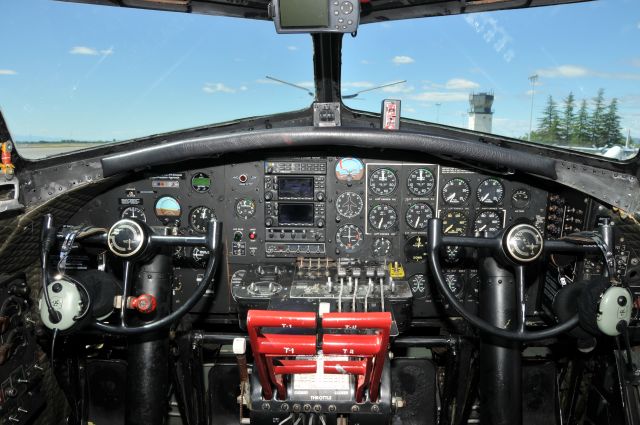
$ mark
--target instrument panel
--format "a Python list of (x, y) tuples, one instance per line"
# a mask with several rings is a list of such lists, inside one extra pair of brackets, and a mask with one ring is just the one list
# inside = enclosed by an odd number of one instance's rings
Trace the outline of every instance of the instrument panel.
[[(226, 287), (221, 290), (233, 296), (231, 278), (234, 273), (251, 265), (293, 264), (301, 259), (352, 259), (390, 265), (395, 279), (407, 283), (413, 295), (413, 316), (437, 315), (439, 296), (430, 283), (430, 274), (426, 268), (426, 229), (428, 220), (433, 217), (442, 218), (444, 232), (454, 235), (470, 235), (495, 232), (512, 223), (529, 222), (544, 231), (548, 192), (516, 179), (482, 173), (445, 164), (372, 159), (348, 156), (313, 156), (294, 158), (284, 156), (187, 170), (161, 175), (150, 175), (115, 188), (97, 197), (71, 221), (75, 224), (84, 223), (108, 226), (121, 217), (142, 220), (153, 226), (167, 226), (176, 234), (203, 234), (211, 217), (222, 220)], [(459, 247), (448, 247), (442, 254), (447, 280), (455, 293), (470, 303), (476, 303), (477, 274), (467, 252)], [(176, 269), (174, 287), (174, 302), (180, 303), (201, 275), (209, 253), (203, 248), (179, 249), (174, 254)], [(215, 302), (211, 312), (233, 312), (236, 307), (233, 302)]]

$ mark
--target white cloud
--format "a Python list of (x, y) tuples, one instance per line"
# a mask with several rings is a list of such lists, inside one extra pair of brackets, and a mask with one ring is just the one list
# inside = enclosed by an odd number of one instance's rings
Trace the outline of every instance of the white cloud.
[(100, 54), (102, 54), (104, 56), (109, 56), (113, 54), (114, 52), (114, 51), (113, 47), (109, 47), (108, 49), (100, 50)]
[(640, 74), (628, 73), (618, 73), (602, 72), (575, 65), (562, 65), (557, 67), (537, 70), (536, 72), (539, 76), (549, 78), (570, 78), (591, 77), (595, 77), (609, 79), (640, 80)]
[(357, 81), (355, 82), (346, 82), (342, 83), (342, 87), (345, 88), (357, 88), (364, 89), (374, 87), (374, 85), (372, 82), (364, 81)]
[(314, 89), (315, 87), (315, 83), (312, 81), (303, 81), (301, 82), (294, 83), (297, 85), (309, 89)]
[(423, 92), (411, 96), (410, 98), (414, 100), (420, 101), (433, 102), (449, 102), (468, 101), (468, 94), (464, 93), (456, 92)]
[(297, 51), (298, 49), (298, 47), (296, 46), (287, 46), (287, 49), (290, 51)]
[(562, 65), (552, 68), (540, 69), (535, 72), (540, 76), (547, 78), (559, 78), (557, 77), (570, 78), (583, 77), (589, 75), (590, 71), (586, 68), (580, 66), (572, 65)]
[(388, 93), (410, 93), (414, 91), (414, 87), (406, 84), (407, 83), (401, 83), (403, 84), (398, 84), (382, 88), (382, 91)]
[(371, 62), (367, 60), (364, 59), (359, 62), (364, 65), (368, 65), (372, 63)]
[(74, 46), (69, 52), (70, 54), (81, 55), (92, 55), (94, 56), (99, 54), (99, 53), (96, 49), (84, 46)]
[(248, 89), (248, 87), (244, 85), (243, 85), (238, 89), (241, 91), (247, 91)]
[(262, 79), (258, 79), (257, 78), (256, 83), (261, 84), (282, 84), (278, 82), (270, 79), (264, 78)]
[(0, 75), (16, 75), (17, 73), (16, 71), (8, 69), (0, 69)]
[(447, 81), (444, 88), (451, 90), (467, 90), (474, 89), (480, 87), (480, 84), (473, 81), (460, 78), (454, 78)]
[(202, 89), (204, 92), (210, 94), (222, 92), (220, 93), (234, 93), (237, 91), (236, 90), (227, 86), (222, 83), (205, 83)]
[(640, 57), (638, 58), (633, 58), (631, 61), (631, 65), (636, 67), (640, 67)]
[(415, 61), (412, 57), (408, 56), (404, 56), (400, 55), (402, 56), (395, 56), (392, 60), (393, 63), (396, 64), (400, 65), (401, 64), (409, 64), (415, 62)]

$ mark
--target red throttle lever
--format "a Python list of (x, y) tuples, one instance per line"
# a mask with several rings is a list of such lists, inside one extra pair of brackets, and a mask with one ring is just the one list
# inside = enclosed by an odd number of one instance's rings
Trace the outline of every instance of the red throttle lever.
[(137, 297), (129, 297), (128, 304), (128, 308), (135, 309), (139, 312), (145, 314), (149, 314), (155, 311), (157, 306), (157, 302), (155, 297), (150, 294), (142, 294)]

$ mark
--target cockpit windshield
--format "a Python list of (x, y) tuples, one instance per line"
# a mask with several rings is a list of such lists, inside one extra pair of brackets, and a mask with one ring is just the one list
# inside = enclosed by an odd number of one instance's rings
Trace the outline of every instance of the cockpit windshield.
[[(26, 2), (1, 2), (0, 16), (8, 17), (0, 28), (0, 105), (21, 155), (32, 159), (113, 142), (242, 118), (307, 108), (314, 99), (312, 41), (308, 35), (277, 36), (272, 23), (267, 21), (123, 8), (81, 5), (45, 0), (35, 0)], [(296, 84), (306, 90), (293, 88), (266, 77), (267, 75)]]
[(640, 3), (634, 0), (612, 0), (547, 7), (408, 20), (361, 26), (356, 38), (345, 37), (343, 46), (342, 89), (344, 104), (353, 109), (380, 112), (382, 98), (401, 99), (401, 116), (461, 128), (470, 129), (620, 159), (634, 157), (640, 145), (640, 55), (634, 46), (640, 45)]

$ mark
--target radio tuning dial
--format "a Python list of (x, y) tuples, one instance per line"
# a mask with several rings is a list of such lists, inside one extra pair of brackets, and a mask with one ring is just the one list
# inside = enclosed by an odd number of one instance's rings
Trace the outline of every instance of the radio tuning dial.
[(324, 201), (325, 197), (325, 196), (324, 192), (318, 192), (316, 195), (317, 202), (318, 201)]
[(264, 195), (265, 200), (270, 201), (273, 197), (273, 193), (270, 191), (266, 191)]
[(272, 218), (267, 218), (265, 221), (265, 225), (266, 227), (270, 227), (273, 225), (273, 221)]

